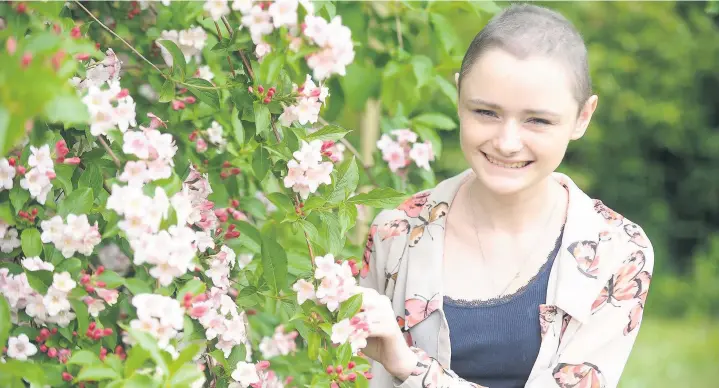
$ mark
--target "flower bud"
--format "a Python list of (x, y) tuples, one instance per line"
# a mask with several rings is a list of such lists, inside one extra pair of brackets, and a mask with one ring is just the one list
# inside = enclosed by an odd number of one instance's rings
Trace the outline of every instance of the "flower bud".
[(28, 67), (31, 62), (33, 58), (32, 53), (27, 52), (23, 54), (21, 61), (21, 66), (24, 68)]
[(63, 380), (68, 382), (72, 381), (73, 377), (70, 373), (66, 372), (63, 372), (62, 375)]
[(27, 10), (26, 4), (23, 2), (19, 2), (21, 3), (18, 3), (16, 8), (16, 12), (22, 14), (26, 12)]
[(6, 42), (6, 49), (10, 55), (14, 55), (16, 51), (17, 47), (17, 40), (13, 37), (9, 37)]
[(81, 31), (79, 26), (74, 26), (71, 30), (70, 35), (73, 39), (77, 39), (81, 37)]
[(357, 364), (353, 361), (349, 361), (348, 365), (348, 369), (353, 369), (356, 365)]
[(103, 331), (103, 335), (105, 336), (109, 336), (113, 334), (113, 329), (111, 328), (105, 328)]
[(51, 333), (54, 334), (52, 335), (57, 334), (58, 330), (57, 328), (52, 328)]
[(18, 165), (16, 168), (17, 173), (21, 175), (24, 175), (26, 171), (26, 168), (22, 166)]
[(264, 87), (261, 85), (258, 86), (258, 91), (260, 94), (264, 93)]
[(192, 96), (187, 96), (184, 101), (188, 104), (192, 104), (196, 103), (196, 98)]
[(231, 174), (236, 175), (240, 174), (241, 171), (240, 168), (239, 168), (236, 167), (231, 169)]
[(105, 288), (106, 287), (106, 283), (101, 281), (97, 281), (99, 282), (96, 282), (96, 286), (101, 288)]
[(81, 161), (81, 160), (78, 156), (74, 157), (68, 158), (64, 160), (64, 164), (73, 165), (78, 165)]
[(341, 374), (343, 370), (343, 367), (340, 365), (339, 364), (336, 368), (336, 372), (339, 374)]
[(269, 104), (272, 100), (270, 96), (268, 96), (264, 98), (263, 101), (264, 104)]
[(48, 349), (47, 354), (50, 358), (55, 358), (57, 356), (57, 352), (58, 353), (56, 348), (53, 347)]
[(348, 375), (348, 377), (349, 381), (353, 382), (355, 381), (357, 377), (356, 373), (353, 372)]
[(47, 352), (48, 349), (46, 345), (44, 344), (43, 343), (40, 347), (40, 351), (44, 353)]
[(90, 330), (94, 330), (96, 328), (96, 324), (95, 322), (91, 322), (88, 326), (89, 331)]
[(372, 373), (368, 372), (365, 372), (364, 375), (367, 380), (371, 380), (373, 377)]

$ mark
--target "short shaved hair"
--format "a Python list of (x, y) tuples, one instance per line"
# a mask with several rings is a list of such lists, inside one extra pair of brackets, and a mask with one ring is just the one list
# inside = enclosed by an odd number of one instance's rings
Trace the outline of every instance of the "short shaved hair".
[(471, 43), (463, 59), (459, 76), (459, 86), (463, 77), (470, 71), (472, 66), (482, 54), (491, 49), (498, 48), (506, 51), (517, 58), (522, 59), (535, 55), (553, 58), (563, 63), (572, 74), (573, 82), (573, 95), (581, 107), (591, 95), (592, 91), (591, 79), (589, 72), (587, 49), (583, 39), (579, 33), (567, 19), (557, 12), (543, 7), (529, 4), (513, 4), (492, 18), (488, 23), (475, 37)]

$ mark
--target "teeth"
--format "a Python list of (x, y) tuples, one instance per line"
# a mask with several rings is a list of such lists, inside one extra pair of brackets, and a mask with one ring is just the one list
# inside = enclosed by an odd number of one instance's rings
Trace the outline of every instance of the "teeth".
[(485, 153), (486, 158), (493, 164), (502, 167), (507, 168), (511, 168), (515, 169), (522, 168), (528, 165), (530, 163), (528, 162), (521, 162), (513, 163), (509, 164), (503, 163), (497, 160), (486, 154)]

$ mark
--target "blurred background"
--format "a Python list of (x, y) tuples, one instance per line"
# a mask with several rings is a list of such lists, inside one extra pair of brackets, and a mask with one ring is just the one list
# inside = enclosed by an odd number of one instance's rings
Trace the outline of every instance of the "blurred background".
[[(561, 171), (567, 173), (589, 194), (643, 227), (655, 246), (656, 265), (643, 325), (619, 387), (717, 387), (719, 379), (719, 71), (719, 19), (715, 2), (560, 2), (536, 3), (559, 11), (572, 21), (584, 36), (589, 49), (593, 83), (601, 101), (586, 137), (571, 145)], [(337, 2), (336, 11), (352, 29), (358, 55), (347, 76), (338, 81), (326, 117), (356, 131), (350, 137), (365, 159), (380, 165), (375, 143), (379, 135), (393, 129), (409, 127), (431, 142), (440, 157), (433, 163), (434, 175), (423, 174), (420, 189), (468, 168), (459, 148), (457, 127), (412, 118), (429, 111), (456, 120), (456, 94), (452, 76), (459, 68), (463, 54), (477, 32), (506, 2), (397, 2)]]

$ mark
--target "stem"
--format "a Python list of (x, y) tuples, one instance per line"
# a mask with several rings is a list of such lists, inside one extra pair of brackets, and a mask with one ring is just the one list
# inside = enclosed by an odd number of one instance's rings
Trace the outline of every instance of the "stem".
[[(227, 55), (227, 61), (231, 71), (232, 76), (235, 77), (235, 73), (234, 68), (232, 64), (231, 59), (229, 55)], [(215, 20), (214, 24), (216, 28), (217, 34), (221, 41), (223, 38), (220, 28), (217, 22)]]
[(120, 161), (111, 149), (105, 140), (103, 136), (98, 136), (97, 138), (98, 140), (108, 153), (110, 155), (118, 169), (121, 169), (122, 165)]
[(278, 143), (282, 142), (281, 141), (281, 137), (278, 130), (277, 129), (274, 120), (271, 120), (271, 125), (272, 129)]
[(254, 72), (253, 74), (252, 68), (248, 59), (245, 53), (244, 54), (244, 50), (241, 49), (237, 51), (240, 55), (247, 74), (250, 78), (252, 80), (254, 80)]
[[(311, 263), (314, 268), (315, 265), (315, 259), (314, 261), (315, 256), (313, 250), (309, 237), (309, 236), (305, 230), (304, 234), (308, 249), (309, 254), (311, 259)], [(295, 199), (294, 197), (295, 205), (297, 208), (301, 204), (301, 200), (298, 194), (296, 192), (295, 195)]]
[(232, 28), (230, 27), (229, 23), (226, 18), (226, 16), (222, 16), (221, 19), (227, 30), (229, 35), (230, 35), (230, 39), (234, 37), (234, 32)]
[(400, 4), (401, 3), (397, 2), (397, 6), (398, 8), (396, 13), (395, 14), (395, 20), (397, 36), (400, 49), (404, 50), (403, 39), (402, 35), (401, 26), (399, 15), (399, 12), (398, 12)]
[(114, 36), (120, 40), (126, 45), (137, 55), (153, 67), (166, 78), (168, 77), (155, 65), (151, 62), (140, 53), (131, 45), (116, 33), (104, 24), (99, 20), (86, 8), (82, 5), (80, 1), (76, 0), (74, 2), (80, 7), (95, 21)]

